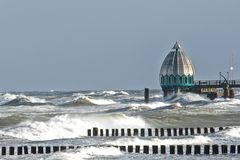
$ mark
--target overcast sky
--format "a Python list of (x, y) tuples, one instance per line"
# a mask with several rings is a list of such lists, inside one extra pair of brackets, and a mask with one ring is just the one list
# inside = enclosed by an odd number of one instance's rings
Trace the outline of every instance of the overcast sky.
[(187, 0), (75, 0), (41, 0), (37, 1), (29, 0), (0, 0), (0, 91), (30, 91), (35, 90), (39, 91), (58, 90), (90, 90), (95, 89), (99, 90), (122, 89), (141, 89), (145, 87), (160, 89), (158, 76), (161, 65), (165, 57), (169, 52), (176, 40), (179, 40), (187, 55), (193, 62), (196, 72), (196, 79), (219, 79), (218, 71), (228, 72), (231, 62), (231, 55), (234, 55), (234, 79), (240, 79), (240, 17), (240, 0), (203, 0), (199, 1)]

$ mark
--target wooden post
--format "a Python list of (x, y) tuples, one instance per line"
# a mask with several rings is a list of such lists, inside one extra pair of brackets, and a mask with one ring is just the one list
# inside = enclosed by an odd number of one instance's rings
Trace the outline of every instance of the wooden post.
[(103, 129), (100, 129), (100, 136), (103, 136)]
[(152, 136), (152, 129), (150, 128), (148, 128), (148, 136)]
[(153, 155), (154, 154), (158, 154), (158, 146), (157, 145), (153, 145), (152, 148)]
[(149, 154), (149, 146), (145, 146), (147, 145), (143, 146), (143, 153), (148, 154)]
[(201, 128), (197, 128), (197, 134), (201, 134)]
[(166, 154), (166, 146), (162, 145), (161, 146), (161, 154)]
[(89, 138), (91, 135), (91, 129), (88, 129), (87, 131)]
[(28, 146), (24, 146), (24, 154), (28, 154)]
[(116, 129), (115, 132), (115, 136), (119, 136), (118, 131), (118, 129)]
[(125, 130), (123, 129), (121, 129), (121, 136), (125, 136)]
[(109, 134), (109, 129), (106, 129), (106, 135), (108, 138)]
[(229, 98), (231, 98), (231, 99), (235, 97), (234, 89), (232, 88), (230, 89)]
[(221, 146), (222, 152), (222, 154), (227, 154), (228, 152), (228, 146), (227, 145), (223, 145)]
[(17, 155), (22, 155), (22, 147), (20, 145), (17, 150)]
[(126, 152), (126, 146), (120, 146), (120, 151)]
[(115, 136), (115, 131), (116, 130), (112, 129), (112, 136)]
[(145, 135), (145, 129), (142, 128), (141, 131), (141, 137), (144, 137)]
[(136, 153), (140, 153), (140, 146), (138, 145), (136, 146), (135, 147), (135, 151)]
[(208, 134), (208, 128), (204, 128), (204, 134)]
[(177, 136), (177, 129), (175, 127), (173, 130), (174, 134), (174, 136)]
[(144, 95), (145, 103), (149, 103), (149, 89), (147, 88), (145, 88)]
[(235, 145), (231, 145), (230, 148), (230, 152), (231, 154), (235, 154), (236, 152), (236, 146)]
[(53, 146), (53, 152), (58, 152), (59, 150), (59, 146)]
[(219, 152), (218, 145), (212, 145), (212, 153), (215, 154), (219, 154)]
[(68, 148), (70, 149), (74, 149), (74, 146), (69, 146)]
[(161, 128), (161, 136), (164, 136), (164, 128)]
[(14, 152), (15, 148), (13, 147), (9, 147), (9, 155), (14, 155)]
[(138, 129), (134, 129), (134, 136), (138, 136)]
[(155, 128), (155, 136), (158, 137), (159, 136), (159, 132), (158, 128)]
[(178, 145), (177, 148), (177, 154), (182, 155), (183, 155), (183, 146), (182, 145)]
[(43, 154), (43, 147), (42, 146), (38, 146), (38, 152), (39, 154)]
[(210, 133), (214, 133), (215, 131), (215, 130), (212, 126), (210, 129)]
[(210, 153), (210, 145), (204, 145), (204, 153), (205, 155), (209, 155)]
[(169, 128), (167, 128), (167, 135), (170, 136), (171, 136), (171, 129)]
[(179, 128), (179, 136), (182, 136), (183, 134), (183, 128)]
[(191, 155), (192, 153), (192, 146), (190, 145), (186, 145), (186, 155)]
[(2, 155), (6, 155), (6, 147), (2, 147)]
[(188, 128), (185, 128), (185, 134), (187, 137), (188, 133)]
[(127, 129), (127, 136), (131, 136), (131, 129)]
[(93, 130), (93, 136), (98, 136), (98, 128), (94, 127)]
[(129, 146), (128, 147), (128, 153), (132, 153), (133, 151), (133, 146), (131, 145)]
[(60, 146), (60, 151), (66, 151), (67, 147), (65, 146)]
[(199, 145), (195, 145), (194, 148), (194, 154), (201, 154), (201, 146)]
[(32, 154), (36, 154), (36, 147), (35, 146), (31, 146), (31, 152)]
[(50, 146), (46, 146), (45, 151), (46, 154), (50, 154), (51, 152), (51, 147)]
[(190, 134), (193, 135), (194, 135), (194, 128), (190, 128)]
[(171, 145), (170, 146), (170, 154), (175, 154), (175, 146)]

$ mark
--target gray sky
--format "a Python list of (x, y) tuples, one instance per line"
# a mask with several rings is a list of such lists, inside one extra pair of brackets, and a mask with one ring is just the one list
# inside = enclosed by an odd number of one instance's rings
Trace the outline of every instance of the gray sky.
[(186, 53), (190, 58), (195, 66), (196, 72), (196, 79), (218, 79), (218, 71), (227, 72), (231, 63), (231, 55), (234, 54), (235, 72), (234, 77), (240, 80), (240, 17), (240, 0), (203, 0), (199, 1), (187, 0), (115, 0), (42, 0), (38, 1), (28, 0), (0, 0), (0, 90), (4, 91), (49, 90), (76, 90), (99, 89), (141, 89), (145, 87), (160, 88), (158, 76), (162, 61), (168, 53), (176, 40), (179, 40)]

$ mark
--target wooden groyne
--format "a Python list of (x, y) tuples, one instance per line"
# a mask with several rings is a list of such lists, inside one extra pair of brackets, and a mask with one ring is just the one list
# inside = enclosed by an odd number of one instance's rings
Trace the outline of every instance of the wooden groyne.
[(155, 137), (163, 137), (182, 136), (197, 135), (201, 135), (219, 132), (220, 131), (228, 129), (228, 127), (212, 127), (206, 128), (208, 127), (200, 128), (201, 127), (195, 128), (139, 128), (141, 129), (133, 128), (135, 129), (130, 128), (112, 129), (100, 129), (96, 127), (87, 130), (87, 135), (90, 136), (107, 136), (105, 137), (113, 136), (117, 136), (115, 137), (122, 136), (131, 136), (150, 137), (154, 136)]
[[(120, 151), (130, 153), (135, 153), (154, 154), (158, 154), (179, 155), (217, 155), (236, 154), (240, 154), (240, 145), (233, 144), (229, 145), (223, 144), (224, 145), (212, 144), (207, 144), (203, 145), (142, 145), (144, 146), (138, 145), (117, 146), (105, 145), (98, 145), (94, 147), (98, 147), (114, 147), (119, 149)], [(2, 146), (1, 149), (1, 154), (2, 156), (13, 155), (44, 154), (51, 154), (57, 152), (64, 152), (68, 150), (72, 150), (76, 149), (81, 148), (93, 147), (94, 146), (6, 146), (8, 147)]]

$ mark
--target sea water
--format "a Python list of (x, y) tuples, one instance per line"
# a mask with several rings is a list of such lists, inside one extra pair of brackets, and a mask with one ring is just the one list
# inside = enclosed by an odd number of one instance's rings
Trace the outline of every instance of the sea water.
[[(196, 156), (190, 155), (148, 155), (140, 153), (125, 153), (114, 147), (104, 147), (104, 145), (150, 145), (207, 144), (240, 144), (240, 97), (238, 93), (234, 99), (228, 99), (218, 98), (212, 101), (202, 95), (188, 93), (179, 95), (178, 97), (170, 97), (165, 100), (159, 90), (151, 90), (150, 104), (144, 103), (143, 94), (143, 90), (117, 90), (115, 91), (90, 91), (68, 92), (28, 92), (0, 93), (0, 140), (1, 146), (34, 145), (61, 145), (90, 146), (88, 147), (49, 154), (38, 155), (4, 156), (0, 156), (0, 159), (44, 159), (53, 160), (57, 159), (61, 160), (86, 159), (240, 159), (239, 155), (200, 155)], [(178, 137), (166, 137), (164, 138), (152, 137), (87, 137), (87, 130), (94, 127), (103, 128), (154, 128), (215, 127), (220, 127), (222, 126), (232, 126), (228, 129), (214, 134), (190, 136)]]

